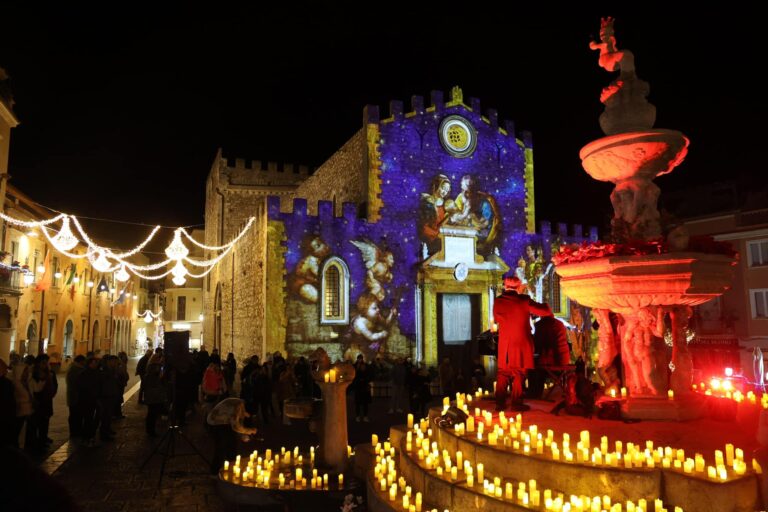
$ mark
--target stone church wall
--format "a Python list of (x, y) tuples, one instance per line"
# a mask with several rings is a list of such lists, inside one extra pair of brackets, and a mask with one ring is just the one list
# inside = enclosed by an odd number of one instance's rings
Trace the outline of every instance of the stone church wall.
[(296, 196), (306, 199), (310, 209), (310, 214), (317, 215), (317, 201), (325, 200), (335, 202), (335, 215), (340, 217), (342, 210), (342, 204), (346, 202), (361, 203), (365, 201), (367, 190), (367, 148), (365, 134), (365, 128), (362, 128), (323, 164), (305, 181), (299, 186), (296, 192)]

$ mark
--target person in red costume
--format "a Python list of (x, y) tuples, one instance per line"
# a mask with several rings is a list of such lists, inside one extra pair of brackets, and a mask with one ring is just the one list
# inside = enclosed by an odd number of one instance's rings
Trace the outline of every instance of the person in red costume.
[(548, 305), (535, 302), (528, 295), (520, 294), (521, 282), (517, 276), (506, 276), (504, 280), (504, 292), (495, 300), (493, 309), (494, 321), (498, 326), (499, 334), (497, 364), (496, 403), (499, 411), (505, 409), (507, 385), (511, 387), (512, 409), (518, 411), (527, 410), (529, 406), (523, 405), (523, 383), (527, 370), (534, 368), (533, 338), (531, 333), (530, 316), (534, 314), (545, 318), (553, 315)]

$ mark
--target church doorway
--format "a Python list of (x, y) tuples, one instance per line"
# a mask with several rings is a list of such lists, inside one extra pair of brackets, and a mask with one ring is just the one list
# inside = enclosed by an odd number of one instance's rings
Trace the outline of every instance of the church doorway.
[[(473, 340), (481, 332), (482, 324), (482, 295), (475, 293), (437, 293), (437, 320), (438, 360), (441, 364), (445, 359), (449, 359), (454, 373), (453, 391), (467, 391), (471, 378), (473, 361), (477, 354), (477, 347)], [(461, 372), (463, 377), (465, 389), (456, 389), (455, 378)]]

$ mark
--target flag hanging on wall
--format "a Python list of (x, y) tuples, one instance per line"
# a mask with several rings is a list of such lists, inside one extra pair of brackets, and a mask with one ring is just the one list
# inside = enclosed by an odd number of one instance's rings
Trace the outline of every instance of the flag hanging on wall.
[(50, 265), (51, 251), (49, 250), (46, 255), (44, 261), (44, 270), (43, 274), (37, 283), (35, 287), (35, 291), (45, 291), (51, 288), (52, 282), (52, 270)]

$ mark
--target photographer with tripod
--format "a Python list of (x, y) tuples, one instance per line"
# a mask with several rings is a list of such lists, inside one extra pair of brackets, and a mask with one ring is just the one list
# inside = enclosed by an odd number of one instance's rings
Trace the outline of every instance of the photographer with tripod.
[[(147, 431), (150, 436), (154, 431), (157, 415), (161, 412), (166, 401), (163, 395), (163, 390), (167, 390), (169, 401), (168, 415), (169, 421), (168, 429), (148, 457), (141, 465), (141, 470), (145, 467), (155, 454), (162, 454), (162, 460), (158, 488), (161, 484), (168, 460), (178, 455), (191, 455), (195, 453), (208, 465), (209, 461), (182, 431), (185, 421), (186, 412), (192, 397), (196, 392), (197, 384), (193, 364), (189, 350), (189, 331), (181, 332), (166, 332), (164, 340), (166, 349), (164, 353), (165, 357), (162, 370), (158, 371), (163, 360), (159, 359), (154, 363), (155, 383), (151, 386), (156, 392), (156, 396), (149, 399), (153, 404), (149, 405), (150, 409), (147, 417)], [(176, 453), (176, 437), (181, 437), (193, 449), (194, 453)]]

